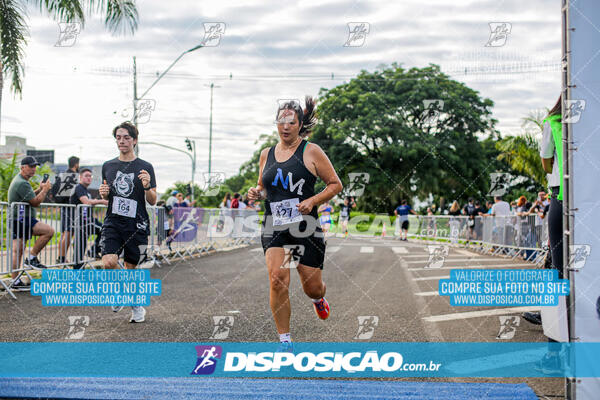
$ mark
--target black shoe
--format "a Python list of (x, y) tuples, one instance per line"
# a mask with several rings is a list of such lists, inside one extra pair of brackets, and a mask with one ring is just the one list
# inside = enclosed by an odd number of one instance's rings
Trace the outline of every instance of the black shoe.
[(24, 265), (39, 270), (48, 268), (45, 265), (41, 264), (38, 258), (36, 257), (32, 257), (34, 258), (28, 258), (23, 261)]
[(527, 321), (535, 325), (542, 325), (541, 314), (538, 312), (526, 312), (522, 314), (522, 317)]
[(16, 282), (15, 280), (11, 286), (11, 289), (15, 291), (30, 291), (31, 286), (30, 283), (24, 283), (21, 279), (17, 279)]
[(58, 256), (56, 262), (58, 264), (62, 264), (66, 263), (66, 257), (62, 256)]

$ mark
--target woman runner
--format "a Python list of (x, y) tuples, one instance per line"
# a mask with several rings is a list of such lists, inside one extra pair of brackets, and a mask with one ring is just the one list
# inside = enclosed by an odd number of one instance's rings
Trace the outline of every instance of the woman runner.
[[(285, 268), (284, 261), (285, 253), (284, 248), (293, 249), (292, 255), (297, 262), (296, 267), (305, 293), (312, 300), (315, 312), (322, 319), (327, 319), (330, 314), (329, 304), (324, 298), (326, 287), (322, 279), (322, 272), (325, 253), (325, 244), (322, 230), (318, 222), (317, 207), (331, 199), (342, 190), (342, 184), (327, 156), (319, 146), (303, 139), (309, 135), (316, 122), (314, 111), (315, 105), (313, 98), (306, 97), (304, 111), (298, 101), (290, 101), (280, 105), (277, 111), (277, 127), (280, 139), (278, 144), (261, 152), (259, 164), (259, 176), (257, 186), (249, 189), (248, 198), (252, 200), (266, 199), (261, 238), (270, 281), (270, 305), (276, 327), (280, 337), (279, 351), (293, 351), (290, 332), (290, 320), (291, 310), (289, 296), (290, 268)], [(318, 177), (326, 183), (326, 189), (315, 195), (314, 186)]]

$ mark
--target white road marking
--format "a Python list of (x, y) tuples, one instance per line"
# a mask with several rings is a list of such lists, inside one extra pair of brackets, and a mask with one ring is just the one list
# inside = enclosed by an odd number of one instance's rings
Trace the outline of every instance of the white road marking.
[(263, 247), (260, 247), (256, 248), (249, 250), (252, 252), (256, 252), (264, 250), (261, 248)]
[(408, 254), (408, 251), (406, 247), (391, 247), (392, 251), (397, 254)]
[(496, 309), (491, 309), (479, 311), (464, 312), (440, 315), (435, 316), (423, 317), (422, 319), (428, 322), (440, 322), (464, 319), (473, 318), (477, 318), (491, 316), (520, 313), (525, 312), (536, 312), (540, 310), (540, 307), (512, 307), (508, 308)]
[(448, 279), (451, 277), (448, 275), (440, 275), (442, 276), (438, 276), (424, 277), (412, 278), (413, 281), (420, 281), (433, 280), (444, 279)]
[(465, 267), (452, 267), (430, 268), (408, 268), (408, 271), (416, 271), (439, 270), (462, 269), (474, 269), (497, 268), (520, 267), (531, 267), (534, 265), (530, 263), (523, 263), (519, 264), (513, 264), (491, 265), (477, 265)]
[(479, 254), (471, 252), (467, 250), (461, 249), (453, 249), (457, 252), (464, 255), (471, 256), (476, 256)]
[[(470, 258), (451, 258), (446, 257), (445, 260), (447, 261), (456, 262), (477, 261), (477, 262), (484, 261), (505, 261), (497, 258), (474, 258), (476, 257)], [(426, 263), (429, 259), (428, 257), (424, 258), (426, 257), (421, 256), (422, 260), (415, 260), (407, 261), (407, 264)]]
[(374, 248), (371, 246), (362, 246), (360, 249), (360, 253), (372, 253), (374, 252)]
[(231, 311), (227, 311), (227, 313), (236, 314), (241, 313), (240, 311), (236, 310), (229, 310)]
[(439, 295), (439, 292), (437, 291), (432, 291), (428, 292), (418, 292), (414, 294), (417, 296), (434, 296)]
[(331, 253), (333, 253), (339, 251), (341, 247), (339, 246), (330, 246), (326, 247), (326, 252)]

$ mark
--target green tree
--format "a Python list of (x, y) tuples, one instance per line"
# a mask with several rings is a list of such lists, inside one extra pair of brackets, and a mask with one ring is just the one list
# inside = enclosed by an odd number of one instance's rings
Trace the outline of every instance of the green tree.
[(26, 22), (26, 5), (32, 5), (44, 12), (57, 22), (78, 22), (84, 27), (86, 14), (101, 14), (104, 18), (104, 25), (112, 34), (116, 34), (128, 32), (132, 34), (136, 31), (138, 23), (138, 15), (135, 0), (0, 0), (0, 109), (1, 111), (2, 92), (5, 75), (10, 76), (12, 93), (21, 96), (23, 87), (22, 80), (24, 72), (23, 59), (25, 55), (24, 49), (27, 43), (26, 39), (29, 29)]
[[(489, 172), (493, 172), (499, 164), (494, 157), (486, 158), (490, 149), (482, 144), (487, 139), (495, 140), (498, 134), (495, 128), (496, 121), (491, 116), (492, 100), (480, 98), (479, 93), (462, 83), (452, 80), (435, 65), (407, 70), (396, 64), (372, 72), (362, 71), (356, 78), (334, 88), (321, 90), (318, 108), (320, 122), (315, 129), (312, 140), (319, 144), (329, 156), (345, 187), (349, 187), (348, 172), (368, 172), (370, 178), (364, 194), (358, 201), (359, 208), (365, 211), (390, 212), (401, 198), (441, 196), (447, 199), (465, 199), (470, 196), (484, 197), (489, 187)], [(436, 110), (426, 109), (426, 104), (430, 105), (435, 99)]]

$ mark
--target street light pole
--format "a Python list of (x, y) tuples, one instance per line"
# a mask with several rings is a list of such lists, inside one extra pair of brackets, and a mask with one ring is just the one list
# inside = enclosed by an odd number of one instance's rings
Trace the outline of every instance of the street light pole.
[(186, 154), (191, 159), (192, 167), (191, 193), (191, 199), (193, 203), (194, 199), (194, 184), (196, 165), (196, 152), (195, 150), (196, 146), (195, 141), (191, 141), (188, 139), (186, 139), (186, 145), (193, 153), (185, 151), (175, 147), (167, 145), (161, 144), (162, 143), (148, 141), (144, 142), (139, 142), (139, 144), (149, 144), (158, 146), (166, 148)]
[(210, 109), (209, 130), (209, 145), (208, 174), (210, 180), (211, 178), (211, 171), (212, 149), (212, 117), (213, 111), (212, 113), (213, 107), (213, 88), (218, 88), (221, 86), (215, 86), (213, 82), (209, 85), (205, 85), (205, 86), (209, 86), (211, 90), (210, 99)]
[[(205, 46), (201, 44), (190, 49), (185, 51), (176, 58), (163, 73), (160, 74), (157, 78), (150, 86), (141, 96), (137, 97), (137, 77), (136, 58), (137, 57), (133, 56), (133, 122), (137, 129), (137, 126), (138, 101), (144, 98), (147, 94), (156, 84), (162, 77), (166, 75), (171, 68), (186, 54), (194, 51)], [(138, 150), (136, 145), (136, 155), (138, 154)]]

